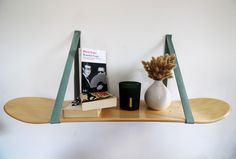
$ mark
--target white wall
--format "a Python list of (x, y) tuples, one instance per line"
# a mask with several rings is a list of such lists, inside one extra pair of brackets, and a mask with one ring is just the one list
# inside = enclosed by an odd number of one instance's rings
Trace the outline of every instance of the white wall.
[[(0, 103), (1, 107), (0, 114), (0, 159), (73, 159), (77, 158), (90, 159), (95, 158), (102, 159), (145, 158), (152, 159), (156, 158), (167, 159), (236, 159), (236, 127), (235, 123), (236, 115), (234, 109), (235, 101), (236, 79), (235, 63), (236, 53), (236, 0), (230, 0), (147, 0), (143, 1), (129, 0), (46, 0), (35, 1), (29, 0), (0, 0)], [(173, 40), (182, 70), (189, 97), (212, 97), (224, 100), (231, 104), (233, 111), (228, 118), (214, 124), (198, 125), (193, 125), (169, 123), (73, 123), (50, 125), (35, 125), (23, 123), (12, 119), (4, 113), (2, 107), (9, 99), (25, 96), (39, 96), (55, 98), (74, 30), (82, 30), (82, 47), (108, 50), (108, 71), (111, 92), (118, 95), (118, 82), (124, 80), (136, 80), (142, 82), (142, 98), (146, 89), (151, 83), (143, 69), (140, 61), (149, 59), (153, 56), (158, 56), (163, 53), (164, 39), (165, 34), (169, 33), (173, 34)], [(172, 79), (169, 86), (174, 99), (179, 99), (174, 78)], [(66, 96), (67, 100), (73, 98), (73, 84), (71, 79)]]

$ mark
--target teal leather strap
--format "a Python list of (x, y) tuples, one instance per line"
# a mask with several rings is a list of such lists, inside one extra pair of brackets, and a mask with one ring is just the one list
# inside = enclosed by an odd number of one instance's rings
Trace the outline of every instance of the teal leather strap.
[(64, 101), (66, 91), (68, 84), (70, 74), (72, 67), (73, 61), (77, 52), (78, 52), (78, 47), (80, 39), (80, 31), (74, 31), (73, 39), (71, 45), (68, 57), (67, 58), (66, 64), (64, 70), (61, 81), (57, 95), (53, 110), (52, 112), (51, 119), (50, 123), (54, 124), (55, 123), (60, 123), (60, 119), (62, 106)]
[[(80, 61), (79, 59), (80, 57), (78, 53), (78, 51), (76, 51), (75, 57), (74, 60), (74, 100), (79, 100), (80, 102), (80, 83), (79, 79), (80, 71), (79, 61)], [(81, 41), (80, 39), (78, 43), (77, 49), (78, 50), (79, 47), (80, 49), (80, 41)]]
[[(184, 112), (185, 116), (185, 122), (191, 124), (195, 123), (194, 122), (194, 119), (192, 113), (189, 103), (189, 101), (184, 84), (182, 76), (178, 62), (177, 57), (176, 58), (176, 65), (177, 65), (175, 69), (174, 70), (176, 80), (180, 96)], [(174, 54), (176, 55), (174, 47), (172, 41), (172, 35), (166, 35), (165, 52), (165, 53), (170, 54)], [(165, 79), (164, 84), (167, 85), (167, 80), (166, 81)]]

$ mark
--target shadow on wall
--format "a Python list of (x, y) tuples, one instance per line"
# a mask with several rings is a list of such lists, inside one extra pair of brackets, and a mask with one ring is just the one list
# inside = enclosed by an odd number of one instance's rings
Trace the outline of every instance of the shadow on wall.
[(229, 159), (235, 159), (236, 157), (236, 147), (233, 152), (234, 152)]
[[(117, 156), (117, 152), (120, 152), (119, 156), (126, 156), (124, 150), (129, 150), (128, 153), (137, 158), (139, 157), (139, 153), (136, 152), (142, 152), (142, 147), (146, 140), (145, 136), (150, 136), (146, 134), (152, 132), (150, 125), (145, 123), (139, 123), (134, 122), (130, 123), (100, 123), (93, 125), (93, 131), (86, 134), (87, 138), (79, 139), (79, 136), (74, 143), (70, 145), (65, 145), (64, 149), (58, 154), (57, 159), (77, 159), (79, 158), (84, 159), (105, 158), (103, 159), (113, 158), (115, 153)], [(141, 132), (140, 131), (140, 127), (146, 127)], [(140, 138), (140, 132), (142, 135)]]
[(5, 132), (6, 134), (6, 127), (2, 122), (0, 118), (0, 138)]

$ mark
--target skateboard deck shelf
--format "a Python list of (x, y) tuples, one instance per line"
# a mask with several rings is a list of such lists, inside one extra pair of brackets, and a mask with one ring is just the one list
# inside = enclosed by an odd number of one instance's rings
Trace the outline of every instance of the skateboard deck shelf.
[[(65, 122), (112, 122), (129, 121), (144, 122), (148, 121), (155, 122), (174, 122), (185, 123), (185, 118), (182, 106), (180, 101), (173, 101), (171, 105), (168, 109), (161, 111), (151, 110), (146, 106), (144, 101), (141, 100), (140, 109), (135, 111), (128, 111), (119, 109), (119, 107), (103, 109), (101, 113), (100, 117), (90, 118), (64, 118), (61, 114), (60, 120), (62, 123)], [(46, 98), (32, 97), (24, 97), (20, 98), (14, 99), (8, 102), (4, 107), (5, 112), (9, 115), (17, 120), (22, 121), (27, 123), (38, 124), (50, 123), (52, 111), (54, 106), (55, 100), (50, 99)], [(191, 107), (192, 112), (196, 123), (201, 124), (216, 122), (226, 117), (230, 113), (231, 109), (229, 105), (225, 102), (221, 100), (209, 98), (196, 98), (189, 100)], [(67, 100), (63, 105), (64, 106), (70, 103)]]
[[(144, 101), (141, 100), (140, 109), (135, 111), (127, 111), (119, 109), (119, 107), (115, 108), (103, 109), (100, 116), (95, 118), (64, 118), (62, 114), (62, 107), (70, 103), (64, 100), (67, 87), (73, 62), (74, 62), (74, 100), (80, 100), (79, 94), (80, 96), (79, 69), (79, 61), (78, 50), (80, 47), (80, 31), (74, 31), (74, 33), (71, 46), (62, 77), (58, 92), (55, 100), (46, 98), (34, 97), (26, 97), (14, 99), (6, 103), (4, 107), (5, 112), (12, 117), (18, 120), (29, 123), (38, 124), (48, 123), (73, 122), (107, 121), (143, 121), (166, 122), (176, 122), (192, 124), (197, 123), (210, 123), (218, 121), (226, 117), (230, 113), (231, 109), (230, 105), (223, 101), (218, 99), (208, 98), (202, 98), (188, 99), (178, 61), (176, 56), (176, 64), (177, 66), (174, 71), (181, 101), (174, 101), (168, 109), (161, 111), (151, 110), (146, 106)], [(165, 42), (165, 54), (172, 54), (176, 55), (172, 40), (172, 35), (167, 34)], [(164, 83), (167, 87), (167, 80), (163, 80)]]

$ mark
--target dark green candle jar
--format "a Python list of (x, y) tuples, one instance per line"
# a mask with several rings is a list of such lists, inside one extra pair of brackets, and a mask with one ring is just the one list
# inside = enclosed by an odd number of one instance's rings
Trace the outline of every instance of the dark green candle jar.
[(120, 108), (126, 110), (135, 110), (139, 109), (140, 101), (140, 95), (141, 87), (141, 83), (133, 81), (124, 81), (119, 83), (119, 94), (120, 104)]

